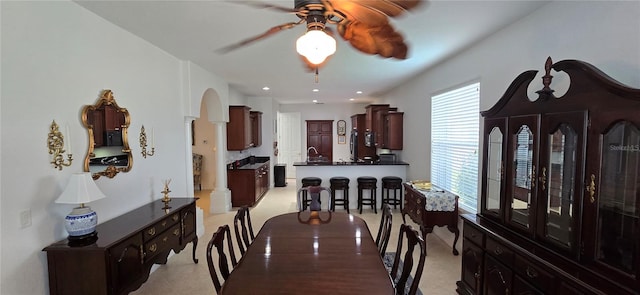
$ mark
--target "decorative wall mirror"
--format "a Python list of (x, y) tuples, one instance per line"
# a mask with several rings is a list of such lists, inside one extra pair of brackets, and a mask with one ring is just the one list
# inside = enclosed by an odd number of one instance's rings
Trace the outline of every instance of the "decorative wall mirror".
[(120, 172), (128, 172), (132, 166), (132, 154), (129, 146), (127, 133), (130, 122), (129, 112), (124, 108), (119, 107), (114, 98), (111, 90), (103, 90), (98, 100), (95, 105), (87, 105), (83, 107), (82, 114), (82, 120), (83, 124), (87, 129), (89, 140), (89, 144), (87, 153), (84, 163), (84, 172), (91, 172), (94, 179), (104, 176), (112, 178)]

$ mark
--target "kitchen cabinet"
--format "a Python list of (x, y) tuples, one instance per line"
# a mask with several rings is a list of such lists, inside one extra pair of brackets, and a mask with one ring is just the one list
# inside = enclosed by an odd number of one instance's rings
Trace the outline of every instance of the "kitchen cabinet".
[(196, 233), (196, 225), (195, 220), (196, 210), (194, 198), (173, 198), (169, 204), (170, 208), (165, 210), (163, 201), (159, 200), (150, 203), (125, 214), (98, 225), (96, 229), (99, 238), (89, 245), (70, 245), (66, 239), (50, 245), (43, 249), (47, 254), (50, 294), (127, 294), (139, 288), (148, 278), (151, 267), (155, 264), (165, 264), (171, 251), (179, 254), (189, 242), (193, 242), (193, 262), (198, 262), (195, 256), (198, 239)]
[(248, 206), (252, 206), (269, 190), (270, 184), (270, 169), (269, 160), (268, 162), (253, 164), (248, 164), (238, 168), (227, 170), (228, 182), (228, 186), (231, 191), (232, 207)]
[[(466, 233), (484, 235), (485, 245), (474, 243), (475, 254), (463, 255), (463, 277), (457, 284), (459, 294), (499, 294), (518, 292), (532, 294), (640, 294), (640, 147), (640, 90), (627, 87), (610, 78), (588, 63), (574, 60), (566, 60), (553, 64), (548, 58), (541, 88), (536, 99), (529, 99), (527, 90), (537, 71), (524, 72), (514, 80), (500, 100), (490, 109), (481, 113), (484, 118), (482, 183), (480, 211), (477, 216), (464, 216), (464, 244), (473, 239)], [(551, 69), (567, 72), (571, 84), (566, 93), (558, 98), (553, 95)], [(481, 283), (470, 280), (469, 272), (479, 256), (484, 256), (482, 271), (473, 273), (480, 276)], [(476, 253), (479, 248), (484, 254)]]
[(383, 141), (382, 148), (393, 150), (403, 150), (403, 112), (389, 112), (384, 118)]
[(229, 106), (229, 121), (227, 124), (227, 150), (233, 151), (244, 150), (249, 148), (253, 145), (252, 138), (251, 120), (250, 113), (250, 107), (244, 106)]
[(257, 147), (262, 145), (262, 114), (264, 113), (257, 111), (250, 111), (251, 131), (251, 142), (253, 147)]
[(384, 138), (384, 125), (385, 117), (389, 110), (389, 104), (370, 104), (365, 107), (366, 121), (366, 128), (365, 133), (372, 133), (373, 142), (368, 146), (372, 147), (381, 148), (383, 144)]

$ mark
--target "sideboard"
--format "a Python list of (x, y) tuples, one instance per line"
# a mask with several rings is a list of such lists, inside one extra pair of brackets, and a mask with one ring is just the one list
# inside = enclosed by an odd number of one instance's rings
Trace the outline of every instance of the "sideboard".
[(196, 232), (196, 198), (174, 198), (168, 203), (168, 207), (160, 200), (152, 202), (97, 226), (98, 239), (92, 244), (83, 246), (70, 245), (67, 239), (51, 244), (43, 249), (47, 254), (50, 294), (88, 294), (99, 295), (126, 294), (139, 288), (148, 278), (152, 264), (165, 264), (171, 250), (177, 253), (184, 249), (189, 242), (193, 242), (193, 262), (198, 262), (195, 256), (198, 239)]

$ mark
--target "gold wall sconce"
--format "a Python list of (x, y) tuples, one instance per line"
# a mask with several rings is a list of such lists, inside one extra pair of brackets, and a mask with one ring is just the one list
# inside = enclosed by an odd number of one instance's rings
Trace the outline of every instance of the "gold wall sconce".
[[(66, 128), (67, 140), (67, 151), (65, 148), (64, 135), (60, 132), (58, 124), (53, 120), (50, 126), (47, 143), (48, 143), (49, 154), (53, 155), (53, 159), (50, 163), (59, 170), (62, 170), (63, 166), (70, 166), (73, 160), (71, 150), (71, 146), (69, 132), (68, 127)], [(63, 154), (68, 151), (66, 160), (65, 161)]]
[(145, 158), (148, 156), (153, 156), (155, 152), (154, 143), (154, 131), (152, 127), (151, 142), (151, 153), (147, 152), (147, 137), (144, 125), (142, 125), (140, 134), (139, 138), (142, 156)]

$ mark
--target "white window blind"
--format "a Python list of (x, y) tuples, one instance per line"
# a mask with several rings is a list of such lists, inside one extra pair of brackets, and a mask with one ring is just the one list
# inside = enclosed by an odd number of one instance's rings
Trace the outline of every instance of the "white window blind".
[(476, 213), (477, 207), (478, 163), (479, 129), (479, 82), (446, 92), (432, 97), (431, 122), (431, 181), (434, 185), (457, 194), (460, 198), (459, 203), (460, 208), (472, 213)]

